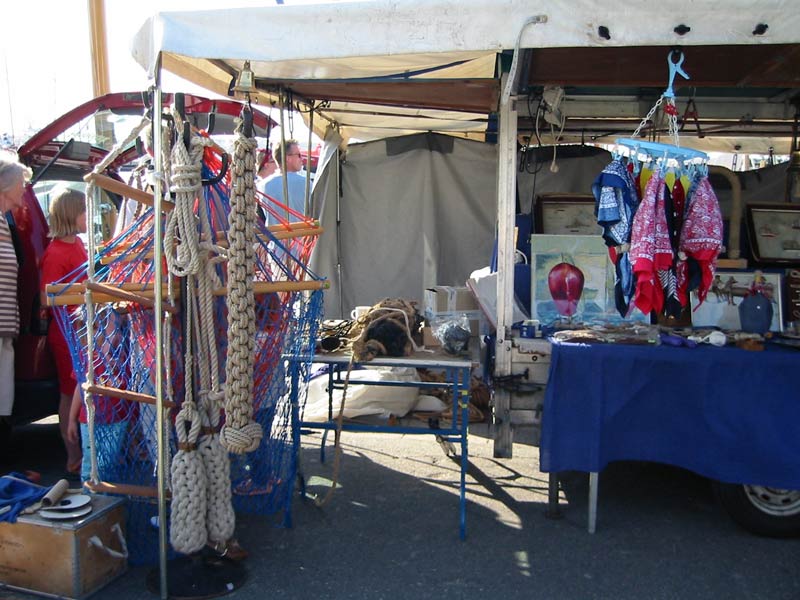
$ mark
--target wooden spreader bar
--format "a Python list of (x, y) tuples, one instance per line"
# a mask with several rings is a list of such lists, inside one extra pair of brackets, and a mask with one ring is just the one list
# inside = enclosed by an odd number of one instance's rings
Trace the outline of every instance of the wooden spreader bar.
[[(88, 282), (84, 282), (85, 287), (93, 292), (106, 296), (112, 296), (124, 301), (138, 303), (149, 308), (154, 308), (154, 299), (137, 293), (107, 284), (86, 281)], [(178, 309), (167, 302), (162, 305), (164, 310), (176, 315)]]
[[(83, 388), (88, 393), (97, 395), (106, 396), (138, 402), (152, 405), (156, 405), (156, 397), (151, 395), (135, 392), (107, 386), (92, 384), (93, 385), (84, 384)], [(165, 400), (161, 404), (166, 408), (176, 408), (178, 404)]]
[[(140, 189), (128, 185), (105, 175), (90, 173), (84, 177), (84, 182), (91, 183), (100, 188), (140, 202), (154, 208), (155, 206), (155, 200), (153, 195)], [(175, 207), (175, 203), (165, 200), (161, 202), (163, 211), (172, 211)]]
[[(89, 480), (82, 484), (90, 491), (94, 493), (103, 493), (122, 496), (128, 496), (148, 498), (158, 498), (158, 492), (156, 487), (145, 486), (126, 484), (118, 484), (107, 482), (100, 482), (94, 483)], [(165, 490), (167, 497), (171, 496), (170, 490)]]
[[(46, 286), (48, 306), (77, 305), (85, 303), (85, 287), (83, 283), (73, 283), (71, 284), (50, 284)], [(253, 293), (260, 294), (279, 292), (289, 292), (309, 290), (327, 289), (330, 284), (326, 281), (279, 281), (275, 282), (253, 282)], [(93, 292), (92, 300), (96, 303), (102, 303), (117, 302), (121, 300), (120, 293), (123, 290), (133, 291), (137, 299), (129, 300), (133, 302), (140, 302), (139, 298), (150, 299), (154, 297), (154, 284), (124, 283), (115, 285), (113, 294), (106, 291)], [(225, 296), (227, 292), (227, 287), (221, 287), (213, 290), (213, 296)], [(162, 294), (166, 294), (166, 286), (162, 286)], [(174, 296), (178, 296), (180, 291), (176, 290)], [(164, 308), (168, 311), (174, 307)]]

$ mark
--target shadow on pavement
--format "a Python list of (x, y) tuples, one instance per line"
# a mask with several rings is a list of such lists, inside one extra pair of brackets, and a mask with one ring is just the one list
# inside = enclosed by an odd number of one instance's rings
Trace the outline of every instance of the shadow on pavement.
[[(738, 529), (714, 503), (707, 481), (683, 470), (644, 463), (614, 463), (601, 474), (597, 534), (586, 533), (587, 475), (572, 472), (562, 475), (562, 520), (546, 519), (548, 474), (538, 472), (538, 449), (517, 443), (513, 459), (494, 459), (489, 437), (470, 436), (470, 462), (467, 478), (467, 540), (458, 539), (460, 459), (447, 457), (431, 436), (344, 433), (339, 488), (324, 509), (294, 495), (292, 529), (277, 527), (274, 518), (239, 515), (236, 535), (251, 555), (246, 562), (248, 580), (230, 598), (347, 598), (552, 599), (699, 598), (800, 598), (800, 540), (760, 539)], [(303, 436), (302, 464), (311, 491), (323, 493), (332, 477), (333, 447), (327, 443), (325, 464), (320, 461), (320, 435)], [(121, 600), (155, 596), (147, 591), (145, 581), (149, 568), (136, 567), (93, 597)], [(59, 447), (32, 429), (25, 444), (56, 455)], [(25, 598), (4, 592), (3, 598)], [(57, 429), (49, 434), (58, 444)]]

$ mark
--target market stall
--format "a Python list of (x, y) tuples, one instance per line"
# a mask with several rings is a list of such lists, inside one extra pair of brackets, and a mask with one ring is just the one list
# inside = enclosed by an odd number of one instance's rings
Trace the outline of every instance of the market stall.
[[(757, 118), (743, 125), (739, 135), (752, 124), (752, 133), (787, 137), (791, 125), (790, 102), (797, 90), (798, 18), (788, 1), (730, 2), (723, 13), (709, 3), (666, 2), (656, 10), (645, 2), (630, 3), (620, 12), (616, 4), (586, 0), (561, 7), (530, 1), (470, 2), (376, 2), (156, 14), (141, 30), (132, 44), (135, 57), (154, 77), (164, 68), (221, 94), (229, 94), (246, 78), (251, 101), (300, 108), (310, 126), (338, 146), (337, 159), (348, 139), (381, 139), (406, 133), (435, 132), (493, 142), (496, 178), (494, 192), (497, 247), (495, 377), (512, 376), (512, 311), (518, 152), (522, 139), (541, 138), (539, 127), (555, 141), (613, 141), (622, 131), (631, 134), (667, 81), (660, 67), (672, 46), (681, 45), (685, 54), (694, 85), (738, 90), (744, 86), (773, 91), (740, 101), (745, 108), (733, 110), (719, 102), (713, 104), (713, 125), (741, 123), (742, 111), (754, 110)], [(358, 237), (345, 235), (341, 215), (355, 216), (358, 211), (340, 210), (351, 199), (340, 195), (346, 169), (335, 163), (317, 182), (313, 217), (325, 210), (333, 225), (328, 255), (318, 261), (331, 266), (332, 293), (342, 314), (353, 305), (377, 301), (341, 288), (362, 281), (394, 281), (395, 273), (375, 259), (362, 273), (341, 273), (345, 252), (371, 253), (371, 248), (355, 247)], [(438, 250), (446, 244), (432, 243), (432, 251), (414, 253), (401, 270), (415, 272), (408, 296), (420, 298), (425, 288), (436, 284), (461, 285), (465, 282), (429, 279), (449, 272), (450, 255)], [(510, 391), (495, 389), (496, 456), (508, 456), (512, 444)], [(678, 114), (670, 114), (670, 130), (647, 118), (638, 132), (656, 138), (686, 125), (688, 113), (678, 122)], [(398, 181), (426, 182), (430, 173), (415, 168), (400, 175)], [(435, 214), (440, 191), (419, 186), (421, 196)], [(654, 96), (616, 97), (629, 93), (630, 87), (658, 88)], [(383, 241), (395, 237), (398, 220), (385, 219)], [(458, 236), (444, 221), (434, 235), (451, 240)], [(712, 126), (695, 113), (694, 121), (699, 138)], [(427, 148), (429, 164), (440, 158), (437, 149)], [(562, 267), (564, 288), (574, 272)], [(557, 149), (548, 170), (558, 172)], [(574, 97), (564, 93), (570, 86), (582, 88)], [(396, 192), (388, 187), (382, 193), (390, 202)], [(455, 196), (472, 197), (468, 189), (456, 191)], [(567, 292), (556, 301), (571, 303)], [(398, 160), (398, 170), (410, 164)]]

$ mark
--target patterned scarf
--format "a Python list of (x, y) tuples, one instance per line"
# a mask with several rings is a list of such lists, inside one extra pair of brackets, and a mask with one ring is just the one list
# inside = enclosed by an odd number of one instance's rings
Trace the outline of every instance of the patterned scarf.
[(679, 299), (685, 305), (688, 300), (689, 283), (688, 270), (688, 259), (694, 259), (700, 267), (701, 279), (697, 290), (700, 303), (704, 301), (714, 279), (717, 257), (722, 247), (723, 225), (718, 201), (707, 177), (696, 174), (690, 189), (689, 201), (681, 231), (677, 267), (677, 286)]

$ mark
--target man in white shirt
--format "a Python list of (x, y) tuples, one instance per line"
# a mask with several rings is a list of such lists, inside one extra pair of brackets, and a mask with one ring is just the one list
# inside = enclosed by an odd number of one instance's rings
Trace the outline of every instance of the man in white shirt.
[[(286, 177), (289, 199), (288, 203), (284, 201), (284, 179), (282, 173), (278, 171), (258, 184), (258, 189), (263, 193), (300, 214), (304, 214), (305, 204), (305, 194), (306, 178), (298, 173), (303, 167), (303, 161), (297, 140), (287, 140), (285, 146), (286, 153), (285, 158)], [(275, 212), (279, 213), (281, 218), (289, 222), (297, 222), (298, 218), (282, 208), (275, 206)], [(282, 150), (279, 144), (272, 154), (280, 170), (282, 164)], [(276, 216), (267, 214), (267, 225), (273, 225), (278, 223)]]

